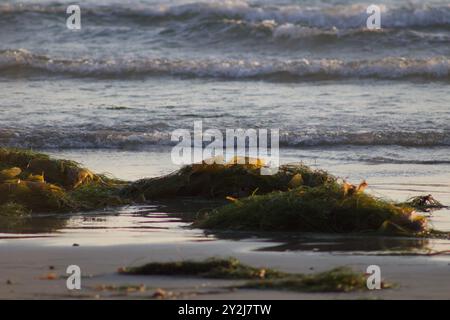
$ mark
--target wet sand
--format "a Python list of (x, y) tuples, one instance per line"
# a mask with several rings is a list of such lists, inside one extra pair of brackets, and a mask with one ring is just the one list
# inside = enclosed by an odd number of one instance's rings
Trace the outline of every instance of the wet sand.
[[(407, 256), (369, 256), (306, 252), (267, 252), (253, 251), (262, 245), (255, 241), (232, 242), (226, 241), (192, 242), (107, 246), (86, 246), (81, 242), (79, 247), (73, 247), (69, 238), (66, 245), (53, 246), (49, 243), (33, 240), (17, 240), (7, 246), (0, 246), (1, 269), (0, 274), (0, 297), (8, 299), (22, 298), (33, 299), (60, 299), (75, 298), (98, 299), (129, 298), (151, 298), (158, 287), (172, 293), (174, 298), (188, 299), (376, 299), (450, 299), (450, 256), (427, 257)], [(134, 265), (151, 261), (169, 261), (194, 258), (201, 259), (219, 255), (226, 256), (233, 256), (250, 265), (274, 267), (287, 272), (300, 272), (304, 273), (322, 271), (338, 266), (350, 266), (356, 271), (364, 272), (368, 265), (376, 264), (381, 267), (383, 280), (396, 284), (395, 288), (347, 293), (300, 293), (284, 291), (236, 290), (227, 288), (241, 282), (183, 277), (137, 276), (126, 276), (117, 274), (117, 269), (122, 266)], [(65, 282), (65, 270), (70, 263), (79, 265), (83, 274), (81, 290), (68, 291)], [(112, 290), (99, 290), (105, 286), (146, 285), (144, 292), (123, 292)], [(41, 279), (52, 271), (62, 278), (54, 280)], [(48, 270), (51, 265), (55, 270)]]

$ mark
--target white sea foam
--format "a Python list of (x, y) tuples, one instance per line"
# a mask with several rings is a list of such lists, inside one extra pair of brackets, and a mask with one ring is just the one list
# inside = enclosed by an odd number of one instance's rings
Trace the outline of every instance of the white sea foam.
[(47, 56), (37, 55), (25, 50), (7, 50), (0, 53), (0, 75), (6, 76), (17, 72), (32, 71), (46, 72), (54, 74), (68, 74), (76, 76), (110, 77), (145, 76), (179, 76), (209, 78), (251, 79), (255, 78), (275, 81), (296, 80), (315, 78), (325, 79), (358, 78), (403, 79), (411, 77), (444, 80), (450, 80), (450, 58), (444, 57), (434, 57), (427, 59), (415, 59), (400, 57), (392, 57), (376, 60), (345, 61), (337, 59), (322, 59), (316, 60), (308, 59), (288, 60), (266, 59), (262, 60), (256, 59), (245, 60), (233, 59), (219, 59), (175, 60), (159, 58), (137, 59), (108, 59), (104, 60), (86, 59), (76, 59), (72, 60), (52, 58)]
[[(367, 16), (366, 10), (367, 4), (338, 5), (324, 4), (317, 6), (295, 5), (254, 5), (242, 0), (217, 0), (205, 2), (199, 2), (177, 5), (164, 5), (136, 4), (129, 6), (115, 4), (107, 6), (98, 6), (91, 3), (84, 5), (83, 12), (110, 19), (111, 17), (126, 18), (130, 19), (148, 17), (148, 22), (153, 23), (151, 18), (160, 19), (200, 18), (210, 20), (227, 18), (232, 19), (240, 19), (247, 22), (258, 22), (271, 20), (279, 24), (287, 23), (305, 25), (310, 27), (325, 28), (336, 27), (340, 29), (364, 27)], [(409, 6), (381, 5), (382, 13), (382, 27), (387, 28), (422, 26), (450, 25), (450, 4), (446, 5), (409, 4)], [(22, 14), (31, 12), (35, 13), (52, 14), (64, 12), (64, 5), (56, 3), (46, 4), (0, 4), (0, 14)]]
[[(143, 148), (151, 146), (171, 146), (175, 144), (171, 140), (171, 131), (152, 130), (148, 132), (124, 130), (100, 130), (79, 131), (61, 130), (55, 127), (55, 130), (40, 129), (30, 130), (0, 130), (0, 144), (6, 146), (33, 148), (58, 148), (62, 149), (95, 148)], [(337, 131), (325, 131), (318, 133), (280, 130), (280, 147), (287, 147), (348, 146), (404, 146), (422, 148), (450, 146), (450, 133), (438, 131), (371, 131), (359, 132)]]

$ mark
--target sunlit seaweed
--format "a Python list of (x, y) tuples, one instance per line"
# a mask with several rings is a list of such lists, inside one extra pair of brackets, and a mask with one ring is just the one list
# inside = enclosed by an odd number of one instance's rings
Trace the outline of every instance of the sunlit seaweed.
[(302, 164), (281, 166), (275, 175), (260, 175), (261, 164), (251, 164), (247, 162), (243, 164), (236, 163), (220, 164), (210, 164), (204, 163), (186, 166), (171, 174), (161, 177), (140, 180), (125, 188), (122, 193), (125, 197), (130, 197), (136, 200), (146, 200), (179, 197), (187, 197), (199, 196), (207, 198), (244, 197), (256, 194), (264, 194), (277, 190), (286, 191), (290, 188), (302, 185), (307, 186), (319, 186), (336, 179), (333, 176), (321, 170), (314, 170)]
[[(413, 208), (406, 204), (398, 205), (363, 193), (367, 185), (365, 181), (358, 186), (338, 182), (336, 178), (324, 171), (312, 169), (302, 164), (296, 164), (281, 166), (275, 175), (261, 175), (260, 170), (264, 165), (261, 160), (253, 161), (249, 158), (244, 158), (244, 163), (237, 161), (221, 164), (206, 162), (186, 166), (170, 175), (130, 183), (112, 179), (105, 176), (95, 174), (73, 161), (53, 159), (46, 155), (27, 150), (0, 148), (0, 205), (12, 204), (22, 206), (28, 212), (65, 212), (96, 209), (127, 204), (133, 201), (159, 200), (177, 197), (195, 197), (201, 199), (228, 199), (232, 203), (215, 209), (202, 210), (193, 226), (209, 229), (346, 233), (351, 232), (379, 232), (390, 234), (443, 236), (436, 231), (427, 229), (427, 219), (414, 213)], [(440, 204), (434, 201), (432, 205)]]
[(347, 232), (378, 232), (394, 234), (417, 234), (427, 230), (427, 222), (425, 218), (414, 213), (412, 208), (404, 206), (397, 206), (387, 201), (373, 197), (362, 192), (350, 194), (346, 193), (341, 184), (334, 182), (315, 187), (302, 186), (285, 192), (275, 192), (264, 195), (243, 198), (199, 216), (194, 225), (198, 227), (209, 229), (250, 230), (265, 231), (286, 231), (342, 233)]
[(44, 154), (26, 150), (0, 148), (0, 205), (12, 203), (19, 205), (31, 212), (60, 212), (88, 210), (109, 206), (116, 206), (127, 202), (119, 197), (118, 192), (124, 183), (103, 176), (94, 174), (74, 161), (53, 159)]

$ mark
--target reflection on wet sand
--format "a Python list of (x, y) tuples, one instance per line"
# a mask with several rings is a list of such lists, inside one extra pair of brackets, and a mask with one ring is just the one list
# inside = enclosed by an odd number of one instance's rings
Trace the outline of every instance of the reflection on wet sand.
[(8, 216), (4, 217), (0, 216), (0, 234), (5, 233), (6, 235), (0, 236), (2, 238), (7, 238), (7, 234), (16, 234), (26, 236), (26, 235), (46, 233), (53, 233), (65, 227), (70, 216), (68, 215), (32, 215), (24, 217), (14, 217)]
[(190, 228), (190, 224), (197, 213), (205, 208), (206, 204), (210, 206), (217, 205), (207, 202), (189, 199), (185, 199), (177, 201), (141, 206), (129, 206), (111, 210), (72, 214), (34, 215), (12, 219), (0, 218), (0, 239), (53, 237), (57, 243), (57, 238), (64, 235), (79, 239), (93, 239), (86, 244), (119, 244), (124, 238), (127, 242), (145, 243), (150, 244), (163, 242), (184, 241), (197, 242), (223, 240), (231, 242), (250, 239), (260, 244), (254, 251), (289, 252), (326, 252), (334, 254), (356, 254), (371, 255), (375, 254), (404, 255), (417, 255), (428, 254), (446, 250), (450, 245), (450, 241), (439, 239), (411, 238), (403, 237), (391, 237), (372, 235), (342, 235), (311, 233), (244, 232), (232, 231), (205, 231)]

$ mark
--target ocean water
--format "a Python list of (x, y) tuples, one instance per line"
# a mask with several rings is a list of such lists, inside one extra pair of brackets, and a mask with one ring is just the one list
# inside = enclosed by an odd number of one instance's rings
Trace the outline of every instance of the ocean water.
[[(4, 145), (38, 148), (78, 149), (93, 148), (145, 148), (149, 146), (170, 144), (170, 133), (177, 128), (193, 129), (193, 121), (203, 120), (205, 128), (279, 128), (281, 133), (281, 145), (285, 147), (386, 146), (386, 153), (377, 155), (373, 161), (415, 161), (447, 164), (450, 159), (446, 151), (450, 144), (450, 1), (381, 1), (381, 31), (366, 30), (367, 3), (355, 1), (265, 1), (208, 1), (202, 2), (141, 0), (124, 2), (87, 0), (81, 3), (82, 30), (75, 32), (65, 27), (67, 1), (3, 1), (0, 5), (0, 143)], [(399, 160), (389, 154), (390, 146), (397, 151), (399, 146), (417, 148), (415, 152), (400, 152)]]
[[(450, 146), (450, 0), (413, 1), (409, 0), (376, 1), (381, 9), (381, 31), (366, 30), (367, 6), (372, 3), (356, 0), (270, 0), (154, 1), (87, 0), (80, 3), (82, 30), (74, 31), (66, 29), (66, 8), (71, 1), (23, 1), (9, 0), (0, 2), (0, 145), (32, 148), (65, 155), (121, 177), (131, 179), (163, 173), (175, 169), (169, 158), (172, 130), (193, 128), (194, 121), (203, 121), (203, 129), (250, 128), (279, 129), (282, 161), (303, 161), (308, 164), (326, 168), (338, 175), (355, 179), (370, 178), (380, 183), (386, 180), (405, 183), (402, 179), (408, 177), (410, 183), (440, 184), (449, 191)], [(117, 158), (120, 164), (110, 162)]]

